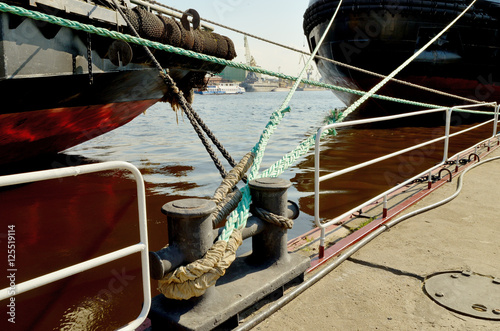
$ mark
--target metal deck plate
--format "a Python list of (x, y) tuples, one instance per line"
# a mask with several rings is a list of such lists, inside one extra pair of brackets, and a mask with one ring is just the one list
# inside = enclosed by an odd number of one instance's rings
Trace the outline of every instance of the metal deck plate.
[(427, 278), (424, 283), (424, 289), (428, 296), (436, 302), (446, 308), (462, 314), (478, 318), (493, 320), (500, 320), (500, 279), (481, 275), (467, 271), (453, 271), (432, 275)]

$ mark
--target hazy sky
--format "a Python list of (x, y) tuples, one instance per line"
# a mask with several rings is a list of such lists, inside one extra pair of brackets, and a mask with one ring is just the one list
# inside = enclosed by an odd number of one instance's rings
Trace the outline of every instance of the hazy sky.
[[(239, 30), (296, 48), (309, 51), (302, 27), (303, 15), (308, 5), (309, 0), (226, 0), (159, 0), (160, 2), (184, 11), (190, 8), (197, 10), (201, 17), (235, 28)], [(301, 54), (297, 53), (250, 38), (249, 39), (250, 50), (258, 65), (266, 69), (277, 71), (296, 76), (300, 71)], [(243, 36), (222, 28), (215, 27), (215, 32), (230, 37), (234, 42), (238, 56), (234, 61), (245, 62), (245, 52), (243, 42)]]

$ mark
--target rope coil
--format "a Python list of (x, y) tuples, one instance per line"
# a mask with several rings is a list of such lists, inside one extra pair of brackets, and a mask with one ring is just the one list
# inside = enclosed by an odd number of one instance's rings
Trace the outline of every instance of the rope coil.
[(203, 295), (209, 287), (213, 286), (220, 277), (224, 275), (227, 269), (235, 259), (236, 255), (236, 251), (242, 243), (242, 233), (236, 230), (228, 241), (219, 240), (208, 251), (203, 258), (191, 263), (186, 266), (180, 267), (166, 275), (163, 279), (158, 282), (158, 290), (166, 297), (170, 299), (185, 300)]

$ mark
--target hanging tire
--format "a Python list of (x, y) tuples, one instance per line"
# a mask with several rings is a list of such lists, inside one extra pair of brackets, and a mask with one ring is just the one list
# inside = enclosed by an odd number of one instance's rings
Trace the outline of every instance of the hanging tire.
[(195, 52), (199, 53), (203, 53), (204, 51), (204, 38), (200, 30), (194, 30), (193, 34), (194, 36), (194, 44), (192, 50)]
[(227, 42), (225, 38), (219, 34), (215, 33), (212, 33), (212, 34), (215, 39), (217, 44), (215, 56), (225, 59), (227, 55), (228, 51), (228, 46)]
[(160, 40), (162, 43), (171, 45), (172, 46), (177, 47), (180, 45), (181, 41), (181, 32), (178, 25), (176, 23), (173, 19), (165, 16), (160, 16), (160, 20), (163, 22), (164, 26), (164, 33)]
[(206, 31), (201, 31), (202, 37), (203, 35), (204, 47), (204, 52), (205, 54), (215, 56), (217, 51), (217, 42), (213, 35), (210, 32)]
[(228, 51), (225, 58), (228, 60), (230, 60), (234, 59), (237, 55), (233, 41), (228, 37), (223, 35), (224, 39), (226, 39), (228, 47)]
[(133, 9), (135, 10), (139, 19), (140, 29), (139, 35), (143, 37), (155, 41), (159, 41), (164, 33), (164, 25), (162, 21), (155, 15), (144, 9), (140, 7), (136, 7)]
[[(130, 9), (126, 8), (122, 10), (124, 11), (124, 13), (134, 29), (139, 33), (140, 29), (139, 17), (138, 16), (136, 12)], [(134, 35), (130, 27), (126, 27), (126, 32), (132, 35)]]
[(192, 50), (194, 45), (194, 37), (192, 29), (188, 30), (186, 30), (183, 26), (181, 22), (177, 21), (175, 21), (175, 22), (179, 28), (181, 35), (181, 40), (180, 47), (187, 50)]

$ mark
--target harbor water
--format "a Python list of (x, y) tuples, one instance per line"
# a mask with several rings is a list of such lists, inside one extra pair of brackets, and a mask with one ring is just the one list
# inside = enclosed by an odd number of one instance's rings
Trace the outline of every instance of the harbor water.
[[(123, 171), (111, 171), (103, 173), (9, 187), (0, 190), (1, 244), (6, 245), (8, 225), (15, 225), (17, 283), (139, 242), (135, 185), (130, 175)], [(169, 201), (189, 197), (209, 198), (221, 182), (220, 176), (185, 115), (173, 112), (169, 105), (159, 103), (125, 126), (66, 151), (56, 157), (2, 168), (4, 174), (115, 160), (128, 161), (140, 169), (146, 183), (150, 251), (158, 250), (167, 244), (166, 218), (161, 212), (161, 206)], [(22, 294), (16, 296), (16, 324), (9, 324), (6, 318), (0, 319), (0, 330), (112, 330), (134, 318), (141, 311), (142, 295), (139, 256), (135, 255)], [(237, 161), (254, 147), (272, 112), (281, 106), (287, 92), (247, 93), (240, 95), (214, 95), (196, 96), (193, 107), (230, 153)], [(441, 143), (391, 159), (375, 166), (345, 175), (322, 185), (321, 218), (332, 218), (350, 209), (403, 180), (441, 161), (443, 148)], [(378, 128), (345, 128), (326, 138), (322, 144), (321, 166), (324, 173), (334, 171), (432, 139), (444, 133), (443, 121), (433, 125)], [(330, 91), (300, 91), (295, 94), (290, 104), (291, 108), (269, 142), (261, 169), (266, 169), (323, 125), (334, 109), (344, 106)], [(293, 182), (288, 198), (300, 204), (301, 213), (289, 235), (290, 239), (299, 236), (313, 228), (314, 159), (312, 150), (281, 176)], [(450, 155), (492, 135), (491, 125), (451, 140)], [(456, 118), (453, 132), (471, 125)], [(9, 280), (2, 276), (1, 288), (9, 287)], [(156, 282), (152, 280), (152, 294), (157, 295)], [(228, 162), (223, 163), (229, 171)]]

